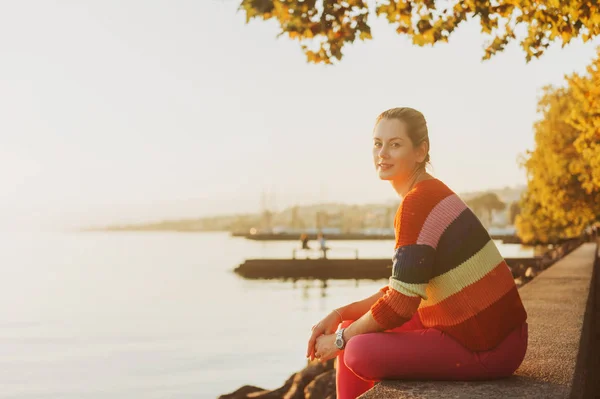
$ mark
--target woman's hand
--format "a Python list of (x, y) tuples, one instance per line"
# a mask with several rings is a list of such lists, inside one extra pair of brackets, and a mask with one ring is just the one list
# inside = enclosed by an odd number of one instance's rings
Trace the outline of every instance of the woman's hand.
[(331, 313), (318, 323), (312, 327), (312, 332), (308, 344), (307, 352), (306, 356), (312, 361), (315, 357), (315, 345), (318, 338), (322, 335), (331, 334), (337, 330), (337, 325), (341, 322), (341, 318), (339, 314), (335, 311)]
[(330, 334), (328, 335), (323, 335), (317, 338), (315, 349), (315, 355), (318, 360), (322, 362), (335, 358), (340, 350), (335, 346), (335, 334)]

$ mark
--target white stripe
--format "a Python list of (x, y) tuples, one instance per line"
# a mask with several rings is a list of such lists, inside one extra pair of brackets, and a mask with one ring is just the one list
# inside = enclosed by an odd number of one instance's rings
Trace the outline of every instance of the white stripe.
[(420, 297), (427, 300), (426, 289), (427, 283), (420, 284), (416, 284), (406, 283), (398, 280), (391, 277), (389, 280), (389, 286), (393, 289), (406, 296), (413, 297)]

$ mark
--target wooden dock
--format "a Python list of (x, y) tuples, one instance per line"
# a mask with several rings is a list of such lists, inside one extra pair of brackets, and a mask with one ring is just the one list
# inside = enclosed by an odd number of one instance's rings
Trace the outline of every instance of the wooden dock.
[[(388, 279), (391, 275), (392, 259), (248, 259), (233, 271), (245, 279), (290, 279), (294, 280), (305, 279), (318, 279), (322, 280), (333, 279), (356, 279), (373, 280)], [(513, 275), (517, 276), (530, 266), (538, 268), (542, 260), (539, 256), (532, 258), (505, 258), (507, 263), (513, 271)]]

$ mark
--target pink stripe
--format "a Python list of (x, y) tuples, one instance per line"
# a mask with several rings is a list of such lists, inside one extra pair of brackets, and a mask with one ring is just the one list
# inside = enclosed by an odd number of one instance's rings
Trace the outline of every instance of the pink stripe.
[(452, 194), (441, 201), (433, 208), (424, 223), (418, 238), (417, 244), (422, 244), (429, 245), (436, 248), (441, 236), (446, 229), (468, 206), (455, 194)]

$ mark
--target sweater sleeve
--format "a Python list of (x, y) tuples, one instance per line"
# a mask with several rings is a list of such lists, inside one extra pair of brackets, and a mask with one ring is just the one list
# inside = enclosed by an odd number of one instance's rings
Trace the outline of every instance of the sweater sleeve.
[(384, 294), (370, 309), (374, 319), (383, 329), (387, 330), (400, 326), (414, 315), (422, 299), (427, 299), (426, 288), (432, 275), (435, 256), (435, 248), (425, 243), (428, 232), (424, 230), (432, 223), (425, 223), (430, 209), (423, 207), (418, 195), (413, 195), (409, 193), (403, 201), (395, 221), (396, 239), (396, 246), (393, 260), (392, 275), (389, 280), (388, 289), (380, 289)]

